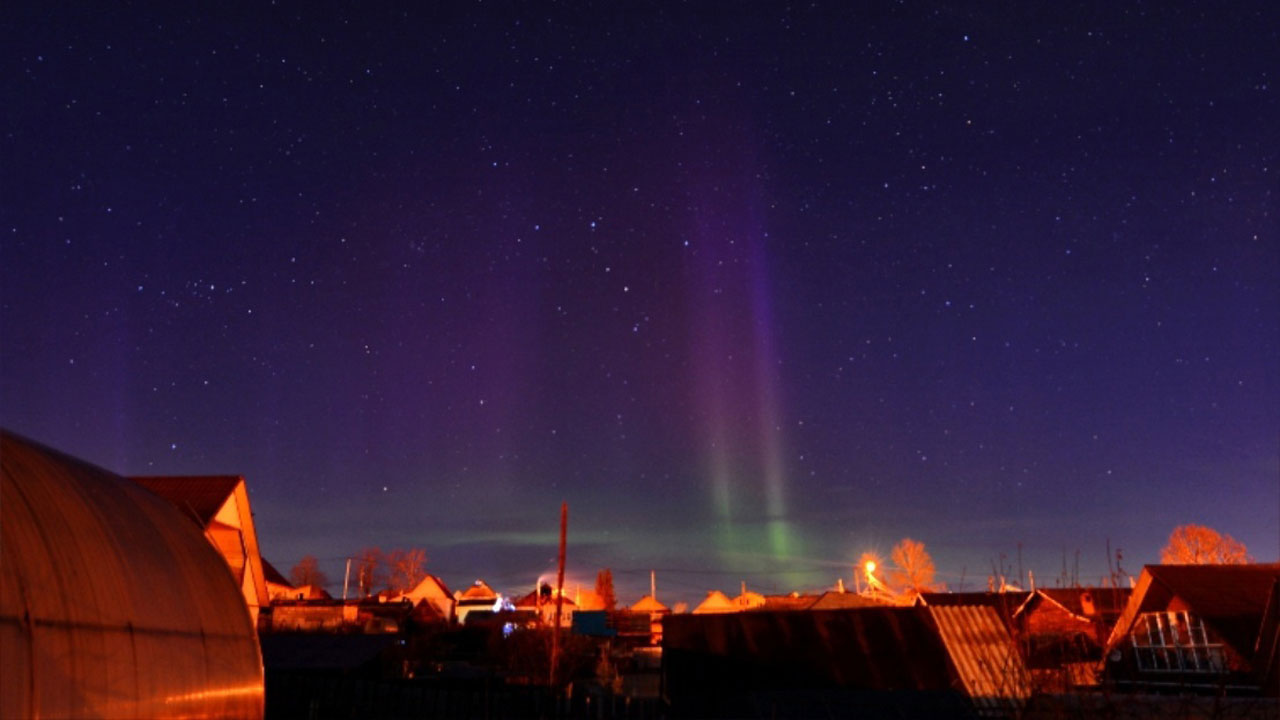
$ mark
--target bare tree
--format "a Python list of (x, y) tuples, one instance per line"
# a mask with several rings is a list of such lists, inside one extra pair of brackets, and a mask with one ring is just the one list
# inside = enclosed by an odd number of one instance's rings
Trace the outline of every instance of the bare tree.
[(314, 556), (306, 555), (290, 570), (290, 582), (296, 587), (312, 586), (322, 588), (328, 584), (328, 577), (319, 569), (317, 560)]
[(362, 597), (370, 597), (381, 583), (385, 573), (385, 556), (381, 549), (373, 547), (363, 549), (357, 559), (357, 586)]
[(1167, 564), (1244, 564), (1252, 561), (1244, 545), (1230, 536), (1207, 527), (1193, 524), (1186, 524), (1175, 528), (1161, 554), (1161, 562)]
[(397, 549), (390, 552), (387, 556), (387, 563), (389, 571), (389, 589), (401, 592), (408, 592), (417, 586), (426, 575), (425, 566), (427, 558), (426, 552), (421, 549)]
[(891, 559), (894, 566), (889, 573), (889, 584), (901, 592), (917, 594), (933, 590), (935, 570), (934, 563), (921, 542), (905, 538), (891, 550)]

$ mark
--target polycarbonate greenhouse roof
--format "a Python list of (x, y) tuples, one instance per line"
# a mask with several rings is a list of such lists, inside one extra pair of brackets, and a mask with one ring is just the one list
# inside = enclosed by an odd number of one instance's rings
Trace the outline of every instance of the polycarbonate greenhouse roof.
[(191, 520), (159, 497), (118, 476), (5, 431), (0, 431), (0, 551), (0, 717), (81, 718), (199, 717), (262, 718), (263, 680), (261, 657), (248, 609), (225, 563)]

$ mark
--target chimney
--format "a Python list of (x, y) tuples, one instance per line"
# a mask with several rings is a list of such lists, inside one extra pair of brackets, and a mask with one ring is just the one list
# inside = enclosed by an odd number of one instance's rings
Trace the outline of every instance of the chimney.
[(837, 578), (837, 592), (841, 593), (841, 594), (845, 593), (845, 590), (843, 582), (843, 578)]

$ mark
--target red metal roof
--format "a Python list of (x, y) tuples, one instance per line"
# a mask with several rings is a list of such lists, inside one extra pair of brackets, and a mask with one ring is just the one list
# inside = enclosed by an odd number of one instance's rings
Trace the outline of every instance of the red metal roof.
[(1280, 564), (1243, 564), (1239, 565), (1154, 565), (1145, 567), (1153, 579), (1187, 604), (1192, 611), (1246, 657), (1250, 656), (1254, 648), (1269, 595), (1274, 584), (1280, 576)]
[(197, 519), (203, 527), (207, 527), (217, 513), (243, 480), (241, 476), (148, 476), (146, 477), (134, 477), (130, 479), (170, 502), (187, 514)]

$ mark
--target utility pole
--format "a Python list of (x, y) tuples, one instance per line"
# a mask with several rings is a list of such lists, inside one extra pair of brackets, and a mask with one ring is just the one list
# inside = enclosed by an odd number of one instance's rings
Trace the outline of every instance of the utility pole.
[(342, 597), (343, 601), (346, 601), (348, 592), (351, 558), (347, 558), (346, 563), (346, 568), (344, 576), (343, 594)]
[(558, 569), (555, 604), (554, 623), (552, 630), (552, 648), (549, 675), (549, 684), (554, 688), (556, 681), (556, 675), (559, 652), (559, 640), (563, 595), (563, 589), (566, 555), (567, 523), (568, 510), (566, 502), (562, 502), (558, 559)]

